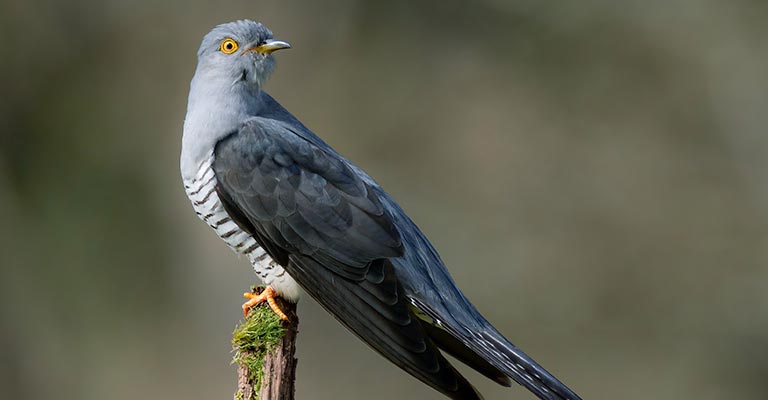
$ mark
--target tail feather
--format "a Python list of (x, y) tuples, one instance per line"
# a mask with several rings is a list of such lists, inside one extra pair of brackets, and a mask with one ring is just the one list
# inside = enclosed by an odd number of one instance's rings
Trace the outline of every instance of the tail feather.
[(499, 384), (507, 387), (511, 386), (511, 381), (507, 374), (487, 361), (486, 359), (479, 355), (449, 333), (440, 328), (428, 323), (421, 323), (428, 335), (439, 348), (480, 373)]
[(482, 374), (502, 385), (509, 386), (509, 378), (526, 388), (542, 400), (582, 400), (579, 396), (510, 342), (489, 323), (480, 317), (483, 323), (471, 329), (465, 326), (455, 327), (458, 322), (454, 320), (449, 323), (421, 301), (411, 298), (412, 305), (419, 311), (417, 315), (421, 318), (427, 334), (439, 347)]
[(511, 343), (492, 327), (484, 332), (471, 332), (469, 337), (465, 339), (465, 344), (470, 348), (482, 356), (490, 363), (504, 372), (518, 383), (526, 388), (543, 400), (582, 400), (579, 396), (518, 348)]

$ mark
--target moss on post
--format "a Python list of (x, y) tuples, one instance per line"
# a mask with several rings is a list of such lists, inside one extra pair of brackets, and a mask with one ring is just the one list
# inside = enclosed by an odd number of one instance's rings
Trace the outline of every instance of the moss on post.
[(247, 367), (248, 377), (253, 383), (256, 390), (260, 389), (263, 375), (263, 364), (268, 352), (274, 349), (283, 337), (285, 332), (281, 319), (268, 307), (262, 305), (252, 309), (248, 316), (233, 332), (233, 346), (235, 353), (233, 363)]
[[(293, 400), (295, 371), (297, 361), (294, 357), (298, 321), (295, 304), (277, 299), (280, 307), (289, 318), (288, 322), (282, 321), (270, 308), (266, 303), (253, 307), (246, 318), (235, 328), (232, 339), (234, 355), (233, 362), (238, 365), (238, 388), (234, 396), (235, 400)], [(254, 293), (260, 293), (264, 288), (254, 288)]]

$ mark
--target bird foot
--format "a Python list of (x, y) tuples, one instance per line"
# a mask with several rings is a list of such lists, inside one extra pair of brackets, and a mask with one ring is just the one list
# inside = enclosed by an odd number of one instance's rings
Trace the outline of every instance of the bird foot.
[(243, 313), (245, 317), (247, 317), (251, 307), (258, 305), (266, 301), (274, 313), (278, 315), (282, 320), (286, 321), (290, 320), (287, 316), (279, 307), (275, 299), (277, 297), (277, 293), (271, 287), (267, 286), (264, 291), (258, 294), (250, 292), (244, 293), (243, 296), (249, 300), (242, 305)]

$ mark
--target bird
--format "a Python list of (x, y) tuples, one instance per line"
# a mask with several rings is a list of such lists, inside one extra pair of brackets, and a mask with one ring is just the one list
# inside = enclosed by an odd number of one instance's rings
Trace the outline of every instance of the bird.
[(245, 314), (252, 305), (266, 301), (283, 320), (287, 318), (274, 301), (277, 296), (294, 303), (305, 292), (361, 340), (398, 367), (451, 399), (482, 399), (481, 395), (444, 356), (445, 352), (499, 384), (510, 387), (514, 380), (542, 400), (580, 400), (579, 396), (503, 336), (469, 301), (453, 280), (435, 248), (394, 199), (364, 171), (337, 152), (262, 89), (275, 67), (274, 51), (292, 48), (289, 43), (276, 39), (264, 24), (245, 19), (218, 25), (205, 35), (197, 53), (198, 64), (190, 84), (187, 111), (183, 125), (180, 168), (185, 190), (198, 216), (238, 253), (245, 255), (267, 288), (260, 295), (246, 294), (249, 299), (242, 307)]

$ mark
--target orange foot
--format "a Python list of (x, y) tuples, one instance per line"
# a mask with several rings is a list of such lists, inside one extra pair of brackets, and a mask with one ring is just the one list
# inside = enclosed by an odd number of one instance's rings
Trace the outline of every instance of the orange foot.
[(244, 297), (250, 299), (242, 305), (244, 315), (246, 318), (251, 307), (267, 301), (270, 307), (282, 320), (287, 321), (289, 320), (287, 316), (278, 306), (275, 300), (277, 293), (271, 287), (267, 286), (264, 291), (259, 294), (252, 293), (250, 292), (244, 293)]

